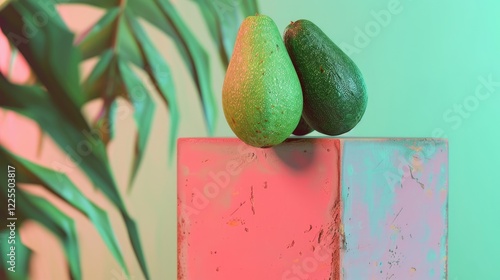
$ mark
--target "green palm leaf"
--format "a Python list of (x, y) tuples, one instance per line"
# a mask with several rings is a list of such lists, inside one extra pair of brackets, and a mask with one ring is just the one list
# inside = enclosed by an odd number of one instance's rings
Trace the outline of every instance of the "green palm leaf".
[(156, 49), (153, 44), (145, 34), (146, 34), (144, 30), (140, 25), (135, 17), (128, 13), (126, 19), (131, 30), (141, 51), (142, 58), (145, 63), (144, 68), (156, 89), (161, 95), (163, 101), (169, 109), (170, 113), (169, 154), (172, 160), (174, 152), (177, 137), (179, 121), (179, 114), (174, 85), (170, 69), (163, 58)]
[(85, 81), (82, 86), (87, 100), (91, 100), (99, 98), (103, 99), (103, 105), (98, 115), (94, 121), (93, 128), (101, 132), (103, 142), (107, 145), (109, 141), (113, 139), (117, 106), (116, 98), (119, 96), (123, 96), (126, 91), (122, 80), (119, 79), (118, 74), (119, 70), (117, 68), (116, 57), (114, 53), (110, 48), (100, 57), (100, 59), (93, 69), (93, 70)]
[(71, 278), (76, 279), (82, 279), (81, 274), (80, 256), (77, 235), (77, 231), (74, 223), (72, 219), (63, 213), (49, 202), (42, 198), (22, 192), (18, 192), (16, 197), (17, 202), (22, 206), (27, 218), (33, 219), (45, 227), (50, 231), (61, 241), (68, 260)]
[(82, 34), (80, 36), (76, 42), (77, 45), (82, 54), (82, 60), (85, 60), (101, 54), (106, 50), (110, 48), (114, 43), (116, 30), (118, 27), (118, 18), (121, 11), (119, 7), (114, 7), (109, 9), (99, 21), (94, 24)]
[(61, 4), (67, 3), (74, 4), (85, 4), (98, 7), (107, 9), (112, 8), (118, 6), (121, 0), (53, 0)]
[[(10, 40), (20, 51), (29, 63), (32, 70), (43, 85), (50, 93), (52, 101), (63, 111), (65, 115), (78, 125), (84, 126), (84, 120), (80, 116), (79, 109), (83, 104), (84, 100), (79, 87), (79, 72), (77, 66), (80, 60), (80, 55), (73, 46), (73, 35), (65, 26), (54, 7), (50, 6), (41, 6), (38, 1), (13, 1), (0, 12), (0, 27)], [(52, 16), (47, 19), (47, 23), (42, 25), (35, 21), (32, 15), (43, 9), (48, 9)]]
[[(2, 99), (0, 99), (0, 107), (17, 112), (36, 121), (40, 127), (52, 137), (57, 144), (78, 161), (79, 167), (86, 172), (89, 178), (97, 188), (101, 190), (106, 197), (118, 208), (127, 227), (129, 237), (138, 260), (145, 275), (148, 276), (144, 257), (140, 243), (139, 234), (135, 222), (131, 219), (119, 194), (116, 186), (112, 177), (104, 146), (99, 137), (93, 137), (89, 140), (85, 135), (95, 134), (95, 132), (91, 132), (87, 126), (86, 130), (80, 130), (64, 116), (64, 115), (51, 101), (47, 93), (40, 88), (35, 86), (27, 86), (15, 85), (6, 80), (4, 76), (0, 74), (0, 89), (2, 92)], [(89, 146), (88, 153), (84, 155), (79, 155), (74, 151), (84, 146)], [(54, 166), (51, 168), (61, 168), (61, 166)]]
[(14, 155), (7, 151), (2, 147), (0, 147), (0, 156), (2, 162), (7, 162), (16, 169), (16, 178), (18, 183), (23, 183), (36, 184), (40, 185), (63, 200), (86, 216), (94, 225), (108, 247), (112, 254), (125, 271), (127, 271), (123, 255), (116, 239), (107, 214), (100, 208), (83, 195), (79, 189), (75, 186), (65, 174), (54, 171), (31, 162), (18, 156)]
[(227, 67), (233, 52), (235, 42), (239, 27), (242, 21), (249, 15), (255, 15), (258, 11), (257, 2), (254, 0), (193, 0), (197, 3), (210, 31), (213, 41), (217, 44), (222, 62)]
[[(102, 118), (102, 122), (109, 123), (109, 118), (106, 114), (110, 112), (109, 106), (114, 98), (122, 96), (131, 102), (135, 110), (134, 116), (138, 125), (138, 135), (136, 142), (132, 170), (129, 182), (130, 188), (137, 173), (147, 141), (153, 113), (152, 109), (154, 105), (147, 94), (145, 88), (133, 72), (128, 71), (127, 60), (140, 67), (146, 72), (162, 99), (170, 110), (171, 124), (169, 151), (172, 159), (178, 128), (179, 116), (172, 78), (167, 64), (145, 34), (145, 32), (130, 11), (125, 10), (126, 20), (122, 8), (113, 8), (104, 15), (81, 39), (78, 46), (84, 53), (84, 57), (91, 57), (97, 55), (101, 55), (99, 62), (94, 68), (91, 74), (84, 84), (84, 89), (88, 100), (101, 97), (104, 101)], [(135, 94), (137, 92), (143, 92), (143, 102), (137, 102), (137, 98), (131, 98), (131, 92)], [(102, 38), (109, 38), (103, 42)], [(107, 135), (112, 133), (103, 133)]]
[(126, 86), (128, 100), (134, 105), (134, 118), (136, 122), (138, 131), (136, 139), (132, 171), (130, 176), (129, 185), (133, 182), (143, 157), (146, 146), (147, 140), (149, 136), (155, 107), (154, 103), (143, 84), (125, 62), (119, 60), (118, 65), (120, 75)]
[(138, 0), (129, 0), (127, 3), (132, 13), (143, 18), (147, 21), (154, 25), (171, 37), (176, 45), (190, 72), (197, 89), (203, 108), (206, 124), (210, 135), (214, 134), (217, 114), (217, 107), (212, 89), (210, 72), (208, 55), (204, 49), (179, 15), (174, 7), (169, 1), (151, 0), (146, 1)]

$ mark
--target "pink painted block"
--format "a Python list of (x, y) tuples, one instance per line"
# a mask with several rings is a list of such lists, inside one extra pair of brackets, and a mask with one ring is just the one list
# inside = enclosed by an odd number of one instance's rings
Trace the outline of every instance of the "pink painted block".
[(340, 252), (339, 139), (290, 140), (274, 148), (264, 149), (250, 147), (235, 139), (212, 139), (179, 139), (178, 147), (178, 279), (188, 280), (235, 279), (243, 280), (268, 279), (338, 279), (340, 272)]

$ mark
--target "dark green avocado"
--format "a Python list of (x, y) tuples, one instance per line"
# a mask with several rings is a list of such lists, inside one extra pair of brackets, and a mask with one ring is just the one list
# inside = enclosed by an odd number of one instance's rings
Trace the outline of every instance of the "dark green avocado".
[(284, 36), (285, 45), (299, 78), (303, 94), (303, 118), (313, 129), (321, 133), (333, 136), (348, 132), (358, 124), (365, 112), (368, 99), (365, 84), (361, 72), (355, 64), (318, 26), (307, 20), (299, 20), (287, 26)]
[(301, 117), (299, 122), (296, 128), (295, 129), (292, 133), (293, 135), (300, 136), (304, 136), (314, 131), (314, 129), (309, 126), (303, 117)]

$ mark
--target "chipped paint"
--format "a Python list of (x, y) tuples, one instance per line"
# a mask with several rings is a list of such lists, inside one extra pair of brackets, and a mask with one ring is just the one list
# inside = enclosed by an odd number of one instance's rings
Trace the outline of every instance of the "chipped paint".
[(434, 141), (422, 139), (409, 139), (396, 141), (373, 141), (345, 140), (342, 165), (348, 167), (342, 171), (342, 196), (345, 207), (343, 213), (344, 227), (347, 245), (342, 257), (343, 279), (347, 280), (370, 279), (446, 279), (447, 253), (447, 143), (443, 141)]
[[(179, 225), (178, 247), (184, 249), (179, 251), (179, 269), (184, 272), (182, 280), (199, 280), (236, 279), (243, 280), (266, 279), (301, 279), (306, 276), (310, 279), (325, 279), (338, 280), (340, 275), (340, 194), (339, 139), (318, 139), (290, 140), (274, 148), (260, 149), (243, 145), (238, 139), (183, 139), (179, 140), (178, 165), (189, 167), (189, 173), (178, 172), (178, 217), (186, 221)], [(232, 172), (236, 168), (226, 169), (229, 161), (241, 164), (240, 173)], [(244, 161), (240, 159), (248, 155)], [(208, 164), (202, 162), (208, 159)]]

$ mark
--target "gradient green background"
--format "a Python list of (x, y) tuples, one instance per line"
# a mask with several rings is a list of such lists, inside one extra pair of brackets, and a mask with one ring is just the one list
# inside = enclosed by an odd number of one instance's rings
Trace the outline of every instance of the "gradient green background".
[[(400, 13), (392, 14), (390, 22), (384, 26), (351, 56), (364, 74), (369, 94), (368, 108), (360, 124), (342, 137), (433, 137), (439, 129), (449, 141), (450, 156), (449, 193), (449, 280), (500, 279), (499, 261), (500, 243), (500, 184), (498, 178), (500, 163), (500, 19), (500, 2), (496, 0), (470, 1), (445, 1), (377, 0), (371, 1), (321, 0), (272, 0), (259, 2), (261, 12), (272, 17), (282, 31), (290, 21), (304, 18), (313, 21), (336, 43), (345, 48), (346, 44), (356, 46), (356, 28), (363, 30), (375, 21), (373, 14), (399, 2)], [(134, 127), (132, 115), (117, 122), (117, 137), (110, 150), (111, 163), (125, 200), (140, 228), (149, 269), (153, 279), (176, 279), (176, 167), (167, 161), (168, 128), (168, 114), (157, 98), (158, 104), (152, 133), (144, 160), (131, 193), (127, 194), (126, 189), (132, 151)], [(153, 28), (148, 26), (147, 31), (172, 67), (178, 93), (181, 120), (180, 137), (206, 137), (206, 131), (196, 90), (172, 41)], [(194, 1), (178, 0), (172, 1), (209, 53), (213, 80), (213, 88), (217, 95), (219, 109), (216, 137), (234, 137), (223, 116), (220, 95), (225, 71), (217, 58), (218, 53)], [(116, 272), (120, 269), (91, 225), (81, 217), (76, 216), (80, 237), (84, 279), (116, 279)], [(84, 30), (100, 13), (83, 6), (62, 6), (61, 10), (70, 27), (77, 32)], [(101, 202), (104, 208), (109, 209), (126, 257), (133, 279), (142, 279), (142, 275), (128, 244), (125, 229), (114, 209), (107, 202)], [(468, 102), (472, 105), (476, 88), (481, 85), (480, 76), (498, 83), (486, 99), (478, 101), (477, 107), (461, 116), (453, 111), (456, 105)], [(63, 268), (52, 264), (52, 269), (62, 271), (48, 276), (65, 275)], [(51, 249), (59, 261), (64, 259), (60, 249)], [(91, 104), (87, 109), (88, 115), (97, 111), (98, 107)], [(36, 252), (44, 253), (44, 245), (34, 245)], [(48, 239), (43, 239), (45, 244), (58, 244)], [(81, 184), (89, 183), (75, 175), (80, 180)], [(456, 119), (445, 119), (445, 114)], [(37, 259), (40, 264), (49, 261)]]

